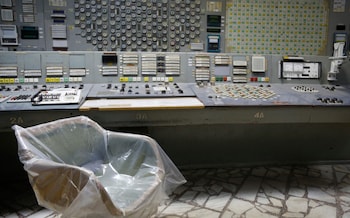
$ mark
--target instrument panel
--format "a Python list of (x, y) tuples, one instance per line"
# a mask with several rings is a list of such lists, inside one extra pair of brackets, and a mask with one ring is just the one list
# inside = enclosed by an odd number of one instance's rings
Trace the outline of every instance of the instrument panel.
[[(350, 104), (348, 87), (346, 79), (330, 84), (325, 76), (329, 67), (329, 61), (327, 57), (307, 57), (308, 59), (289, 60), (277, 55), (247, 56), (225, 53), (216, 54), (208, 53), (135, 52), (2, 52), (0, 64), (0, 83), (1, 105), (3, 109), (10, 111), (12, 107), (17, 108), (20, 102), (32, 107), (49, 106), (62, 107), (66, 106), (78, 108), (84, 100), (95, 99), (122, 99), (192, 97), (197, 98), (206, 106), (232, 106), (239, 105), (254, 106), (269, 105), (273, 106), (286, 105), (298, 105), (345, 106)], [(345, 67), (343, 73), (345, 76), (349, 69)]]

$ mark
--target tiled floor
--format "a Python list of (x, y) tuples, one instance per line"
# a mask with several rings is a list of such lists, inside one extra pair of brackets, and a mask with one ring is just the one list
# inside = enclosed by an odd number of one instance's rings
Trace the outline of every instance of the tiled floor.
[[(165, 204), (159, 207), (157, 217), (180, 217), (239, 218), (289, 217), (326, 218), (350, 218), (350, 163), (340, 165), (283, 166), (240, 168), (234, 168), (183, 170), (182, 172), (188, 181), (185, 185), (179, 187)], [(0, 217), (20, 217), (29, 218), (58, 217), (52, 212), (38, 206), (30, 187), (24, 182), (11, 184), (1, 193), (2, 197), (0, 201)]]

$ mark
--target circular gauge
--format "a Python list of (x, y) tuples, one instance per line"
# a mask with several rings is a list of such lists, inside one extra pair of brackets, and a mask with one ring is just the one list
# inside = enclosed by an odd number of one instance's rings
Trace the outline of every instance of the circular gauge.
[(94, 31), (91, 33), (93, 37), (96, 37), (97, 35), (98, 34)]
[(84, 13), (85, 12), (85, 8), (81, 7), (80, 10), (81, 13)]
[(97, 33), (102, 33), (102, 29), (101, 28), (97, 28)]
[(86, 40), (90, 42), (92, 38), (91, 36), (87, 36), (86, 39)]
[(114, 10), (115, 9), (115, 5), (109, 5), (110, 9), (110, 10)]
[(95, 7), (98, 7), (96, 8), (100, 10), (102, 7), (103, 6), (99, 4)]
[(127, 33), (126, 31), (126, 37), (130, 38), (132, 35), (132, 33), (128, 31)]
[(139, 40), (135, 43), (139, 46), (142, 44), (142, 41)]
[(95, 45), (97, 44), (97, 40), (93, 39), (95, 40), (92, 40), (92, 44)]
[(102, 49), (103, 47), (103, 45), (101, 44), (99, 44), (97, 45), (98, 49)]
[(137, 30), (133, 28), (131, 31), (132, 34), (136, 34), (137, 32)]
[(115, 33), (117, 31), (113, 28), (111, 28), (110, 31), (111, 33)]
[(103, 0), (101, 1), (102, 5), (106, 6), (107, 5), (107, 1), (105, 0)]
[(80, 7), (81, 6), (77, 3), (75, 3), (74, 6), (75, 9), (79, 9)]
[(86, 28), (86, 24), (85, 23), (81, 23), (80, 26), (81, 29), (85, 29)]
[(102, 31), (102, 37), (106, 38), (108, 35), (108, 33), (104, 31), (103, 33)]
[(97, 21), (96, 19), (96, 23), (98, 26), (102, 25), (102, 20), (98, 19)]
[(95, 5), (96, 3), (96, 1), (95, 0), (91, 0), (90, 3), (91, 5)]
[(86, 32), (89, 33), (91, 33), (92, 29), (91, 31), (91, 28), (86, 28)]
[(183, 46), (185, 45), (185, 41), (180, 41), (180, 45)]
[(116, 35), (116, 37), (120, 38), (121, 37), (121, 33), (119, 32), (117, 32)]
[(81, 22), (82, 21), (85, 21), (86, 17), (86, 16), (82, 14), (80, 17)]
[(102, 17), (102, 13), (101, 12), (97, 12), (96, 15), (98, 17)]
[(91, 16), (91, 12), (86, 12), (85, 15), (86, 13), (86, 17), (90, 17)]
[(108, 41), (107, 40), (103, 40), (103, 45), (107, 45), (108, 43)]
[(85, 7), (87, 9), (88, 9), (92, 6), (90, 4), (86, 4)]
[(86, 36), (86, 32), (85, 31), (81, 31), (80, 35), (82, 36), (80, 37), (85, 37)]
[(110, 20), (110, 23), (109, 21), (110, 25), (114, 26), (116, 23), (116, 21), (114, 20)]
[(82, 5), (84, 5), (85, 4), (85, 0), (81, 0), (78, 2)]
[(78, 26), (80, 24), (80, 20), (76, 19), (75, 21), (75, 25)]

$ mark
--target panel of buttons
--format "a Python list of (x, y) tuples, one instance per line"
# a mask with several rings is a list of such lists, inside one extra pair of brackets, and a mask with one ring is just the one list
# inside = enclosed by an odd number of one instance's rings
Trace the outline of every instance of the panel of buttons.
[(95, 46), (98, 50), (127, 51), (180, 51), (180, 48), (185, 46), (199, 39), (201, 14), (200, 0), (135, 0), (123, 0), (119, 1), (113, 0), (75, 0), (74, 4), (75, 22), (75, 26), (80, 29), (80, 36), (85, 38), (86, 42)]

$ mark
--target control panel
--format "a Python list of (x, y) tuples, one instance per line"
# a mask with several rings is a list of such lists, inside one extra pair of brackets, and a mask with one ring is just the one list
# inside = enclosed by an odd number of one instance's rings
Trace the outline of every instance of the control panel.
[(226, 5), (225, 1), (187, 0), (121, 0), (80, 0), (40, 1), (8, 0), (0, 2), (1, 17), (0, 34), (0, 48), (4, 50), (21, 51), (130, 51), (165, 52), (196, 51), (211, 51), (215, 52), (224, 51), (225, 21)]
[(284, 57), (277, 55), (241, 55), (228, 53), (170, 52), (68, 52), (45, 51), (47, 52), (1, 52), (0, 69), (0, 96), (2, 108), (19, 107), (20, 103), (31, 106), (70, 105), (78, 108), (84, 100), (97, 99), (121, 99), (166, 98), (192, 97), (197, 98), (207, 106), (264, 105), (348, 105), (350, 98), (347, 77), (349, 71), (346, 59), (340, 69), (344, 79), (329, 84), (326, 75), (330, 64), (329, 58), (324, 56), (292, 57)]
[[(138, 51), (147, 52), (198, 52), (250, 54), (313, 55), (332, 55), (331, 47), (335, 41), (347, 41), (349, 21), (343, 18), (347, 16), (349, 10), (345, 8), (343, 13), (332, 13), (331, 5), (328, 0), (275, 1), (259, 0), (244, 1), (240, 0), (139, 0), (52, 0), (48, 1), (30, 0), (2, 0), (0, 4), (0, 50), (9, 51), (124, 51), (134, 52)], [(345, 54), (349, 50), (346, 42)]]

